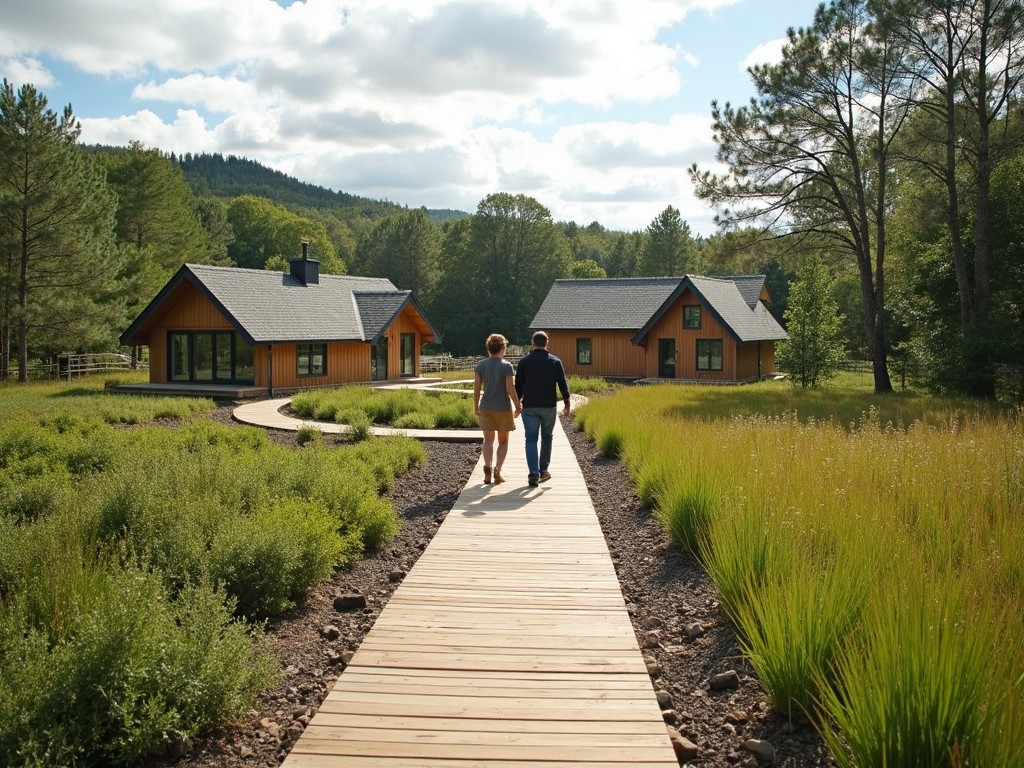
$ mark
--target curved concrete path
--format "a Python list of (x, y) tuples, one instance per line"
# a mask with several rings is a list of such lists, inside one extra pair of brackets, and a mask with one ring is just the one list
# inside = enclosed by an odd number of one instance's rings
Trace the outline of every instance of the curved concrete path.
[[(304, 426), (316, 428), (325, 434), (343, 434), (350, 428), (346, 425), (328, 422), (305, 420), (289, 416), (281, 412), (282, 408), (290, 402), (291, 398), (279, 398), (240, 405), (233, 412), (234, 418), (241, 423), (275, 429), (295, 431)], [(373, 435), (402, 435), (427, 440), (462, 441), (470, 442), (483, 440), (480, 431), (475, 429), (456, 430), (436, 429), (400, 429), (374, 426), (370, 428)]]
[[(290, 402), (292, 398), (278, 398), (239, 405), (233, 412), (234, 418), (241, 423), (275, 429), (295, 431), (306, 425), (315, 428), (326, 434), (343, 434), (350, 428), (345, 424), (300, 419), (286, 415), (280, 411)], [(400, 435), (426, 440), (434, 440), (468, 442), (482, 442), (482, 435), (479, 429), (407, 429), (373, 426), (369, 429), (372, 434), (380, 436)], [(440, 386), (435, 383), (413, 384), (399, 384), (374, 387), (382, 390), (407, 388), (459, 393), (469, 395), (471, 391)], [(571, 407), (575, 408), (587, 401), (585, 397), (571, 394)]]

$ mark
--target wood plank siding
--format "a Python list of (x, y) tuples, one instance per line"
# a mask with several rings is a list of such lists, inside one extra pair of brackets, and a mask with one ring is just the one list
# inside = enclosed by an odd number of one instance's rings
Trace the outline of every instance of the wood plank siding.
[[(567, 375), (622, 377), (640, 377), (645, 367), (645, 348), (632, 345), (630, 341), (635, 332), (613, 331), (561, 331), (549, 331), (549, 350), (562, 360)], [(591, 365), (580, 364), (577, 359), (577, 339), (590, 339), (591, 347)]]
[(299, 376), (297, 369), (297, 344), (273, 344), (271, 354), (266, 344), (257, 345), (254, 351), (255, 381), (257, 386), (268, 387), (271, 367), (273, 371), (273, 389), (286, 390), (327, 386), (338, 383), (363, 382), (370, 379), (370, 344), (363, 342), (333, 342), (327, 344), (327, 367), (325, 376)]
[[(650, 378), (659, 377), (658, 352), (658, 339), (674, 338), (676, 349), (676, 378), (694, 381), (730, 381), (736, 379), (736, 342), (725, 327), (718, 321), (707, 307), (702, 305), (700, 329), (683, 329), (684, 306), (702, 304), (688, 288), (651, 329), (647, 336), (647, 354), (644, 376)], [(702, 339), (722, 340), (722, 371), (697, 370), (697, 341)]]
[[(549, 331), (549, 350), (562, 359), (567, 375), (637, 378), (659, 378), (659, 340), (671, 339), (675, 346), (675, 378), (688, 381), (726, 382), (751, 380), (775, 372), (774, 342), (753, 342), (739, 345), (727, 329), (691, 290), (687, 289), (650, 330), (643, 345), (631, 344), (637, 329), (622, 331), (558, 330)], [(697, 341), (705, 339), (722, 341), (722, 371), (697, 370)], [(683, 324), (684, 308), (688, 305), (701, 305), (701, 328), (688, 330)], [(591, 354), (591, 364), (581, 364), (576, 356), (580, 339), (589, 339)]]
[(177, 289), (162, 306), (163, 311), (149, 328), (150, 367), (150, 383), (168, 383), (168, 360), (167, 356), (168, 332), (173, 331), (195, 331), (234, 330), (233, 326), (201, 292), (193, 286), (186, 284)]
[[(288, 390), (370, 381), (372, 345), (367, 341), (327, 341), (327, 371), (325, 376), (299, 376), (297, 366), (297, 343), (257, 343), (253, 350), (254, 386)], [(183, 332), (237, 330), (200, 289), (185, 281), (175, 289), (149, 321), (144, 335), (140, 334), (139, 341), (150, 346), (150, 383), (168, 384), (168, 334), (172, 331)], [(414, 334), (413, 376), (418, 376), (420, 351), (425, 336), (430, 336), (429, 329), (412, 306), (406, 306), (386, 331), (388, 350), (388, 379), (397, 379), (401, 376), (402, 352), (401, 339), (403, 334)]]

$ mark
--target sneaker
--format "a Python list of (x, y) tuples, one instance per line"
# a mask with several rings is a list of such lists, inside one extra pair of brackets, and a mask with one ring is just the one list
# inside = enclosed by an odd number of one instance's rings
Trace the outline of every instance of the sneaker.
[(551, 474), (546, 471), (542, 471), (539, 476), (539, 482), (545, 482), (551, 479)]
[(488, 466), (484, 466), (484, 484), (491, 484), (492, 480), (492, 469)]
[(528, 476), (528, 485), (531, 487), (538, 487), (539, 483), (538, 476), (532, 474)]

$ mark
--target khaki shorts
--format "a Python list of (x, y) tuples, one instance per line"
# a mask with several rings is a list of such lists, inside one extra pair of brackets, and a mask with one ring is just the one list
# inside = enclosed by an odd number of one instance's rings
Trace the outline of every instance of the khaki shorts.
[(499, 411), (484, 409), (480, 409), (478, 416), (478, 422), (482, 430), (487, 431), (491, 431), (510, 432), (516, 429), (515, 423), (512, 411)]

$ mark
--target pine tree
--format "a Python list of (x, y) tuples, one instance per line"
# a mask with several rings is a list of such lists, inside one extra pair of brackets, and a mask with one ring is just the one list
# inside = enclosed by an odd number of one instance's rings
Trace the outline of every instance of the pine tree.
[[(108, 344), (115, 335), (119, 314), (114, 287), (119, 257), (114, 238), (116, 201), (99, 170), (77, 145), (80, 129), (69, 104), (60, 117), (48, 108), (46, 98), (31, 85), (24, 85), (17, 91), (4, 79), (0, 101), (0, 246), (4, 249), (0, 265), (0, 336), (16, 339), (20, 381), (27, 381), (30, 345), (36, 353), (83, 349)], [(9, 377), (11, 349), (7, 344), (0, 374)]]

